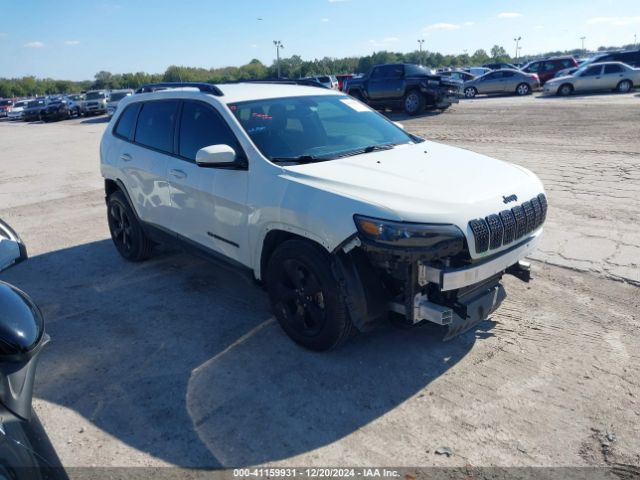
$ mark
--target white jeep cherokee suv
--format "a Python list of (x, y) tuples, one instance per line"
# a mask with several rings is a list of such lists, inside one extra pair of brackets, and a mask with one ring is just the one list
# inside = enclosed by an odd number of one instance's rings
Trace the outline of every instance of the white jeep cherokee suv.
[(100, 147), (101, 170), (105, 183), (109, 227), (114, 244), (123, 257), (134, 262), (148, 258), (155, 242), (174, 242), (239, 265), (267, 287), (275, 316), (285, 331), (295, 342), (313, 350), (327, 350), (344, 341), (353, 329), (367, 330), (392, 314), (409, 324), (432, 322), (448, 326), (447, 337), (461, 333), (489, 316), (506, 297), (500, 278), (508, 272), (528, 282), (528, 264), (520, 261), (533, 250), (540, 236), (548, 205), (540, 180), (527, 169), (471, 152), (427, 141), (410, 134), (369, 107), (340, 92), (322, 88), (272, 83), (220, 84), (157, 84), (145, 86), (123, 101), (105, 131)]

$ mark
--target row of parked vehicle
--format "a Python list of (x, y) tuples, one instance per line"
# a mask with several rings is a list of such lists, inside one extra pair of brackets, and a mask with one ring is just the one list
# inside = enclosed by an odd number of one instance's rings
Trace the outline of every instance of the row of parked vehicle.
[(112, 116), (116, 109), (119, 101), (134, 92), (130, 88), (120, 90), (94, 90), (81, 94), (73, 94), (46, 96), (27, 99), (0, 99), (0, 117), (6, 117), (11, 120), (21, 120), (29, 122), (36, 121), (53, 121), (67, 119), (74, 117), (106, 114)]

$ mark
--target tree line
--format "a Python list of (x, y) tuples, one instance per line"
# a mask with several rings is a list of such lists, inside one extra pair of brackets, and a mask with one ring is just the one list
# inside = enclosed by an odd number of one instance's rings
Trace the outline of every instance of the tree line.
[[(152, 74), (143, 72), (116, 74), (105, 71), (98, 72), (92, 80), (79, 81), (59, 80), (29, 76), (18, 78), (0, 78), (0, 97), (25, 97), (39, 95), (78, 92), (93, 89), (108, 89), (137, 88), (143, 84), (164, 81), (168, 82), (187, 81), (218, 83), (276, 78), (277, 74), (277, 66), (275, 62), (268, 66), (254, 58), (248, 63), (239, 67), (203, 68), (171, 65), (164, 73)], [(587, 52), (579, 49), (550, 52), (541, 55), (520, 57), (516, 60), (508, 54), (504, 47), (495, 44), (488, 52), (480, 48), (472, 54), (446, 55), (437, 52), (423, 51), (415, 51), (406, 53), (383, 51), (360, 57), (330, 58), (304, 60), (298, 55), (280, 59), (281, 77), (296, 78), (314, 75), (366, 72), (374, 65), (388, 63), (412, 63), (421, 64), (432, 68), (447, 67), (452, 68), (483, 64), (490, 62), (514, 62), (523, 63), (541, 57), (564, 55), (582, 56)], [(598, 51), (611, 50), (617, 48), (634, 48), (633, 43), (622, 47), (600, 47)]]

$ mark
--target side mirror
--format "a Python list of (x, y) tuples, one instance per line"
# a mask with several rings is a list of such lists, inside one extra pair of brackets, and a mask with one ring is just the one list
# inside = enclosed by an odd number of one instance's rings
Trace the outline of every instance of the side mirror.
[(394, 121), (393, 123), (399, 128), (403, 130), (404, 130), (404, 125), (402, 123)]
[(204, 167), (227, 166), (234, 165), (236, 158), (236, 151), (231, 147), (224, 144), (218, 144), (205, 147), (197, 151), (196, 156), (196, 163), (200, 166)]
[(33, 386), (38, 357), (42, 349), (48, 342), (49, 338), (44, 329), (44, 322), (41, 312), (28, 295), (15, 287), (4, 282), (0, 282), (0, 401), (5, 407), (18, 416), (24, 419), (31, 419)]
[(0, 219), (0, 271), (5, 269), (19, 262), (27, 259), (27, 252), (24, 244), (16, 232), (7, 224)]

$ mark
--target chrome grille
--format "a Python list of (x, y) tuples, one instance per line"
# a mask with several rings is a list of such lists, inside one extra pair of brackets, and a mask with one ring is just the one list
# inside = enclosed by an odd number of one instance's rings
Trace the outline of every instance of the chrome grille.
[(492, 214), (482, 219), (471, 220), (468, 225), (473, 235), (475, 243), (475, 252), (481, 253), (510, 243), (532, 232), (541, 226), (545, 222), (548, 206), (547, 200), (544, 194), (539, 195), (509, 210), (505, 210), (497, 214)]

